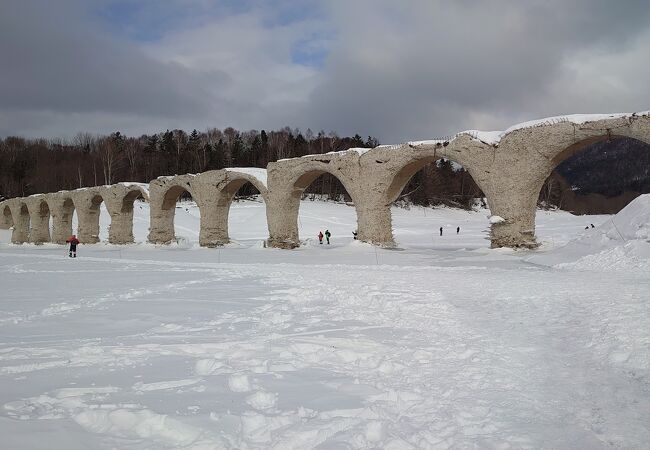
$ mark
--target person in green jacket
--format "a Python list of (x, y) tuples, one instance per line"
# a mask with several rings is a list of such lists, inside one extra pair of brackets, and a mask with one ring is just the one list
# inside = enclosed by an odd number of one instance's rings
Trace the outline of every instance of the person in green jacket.
[(329, 230), (326, 230), (325, 232), (325, 236), (327, 241), (328, 246), (330, 244), (330, 240), (331, 232), (330, 234)]

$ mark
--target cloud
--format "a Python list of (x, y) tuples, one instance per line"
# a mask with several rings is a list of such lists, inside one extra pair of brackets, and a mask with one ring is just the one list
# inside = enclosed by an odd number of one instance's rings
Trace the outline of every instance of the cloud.
[[(314, 125), (335, 129), (345, 134), (360, 131), (394, 141), (443, 135), (468, 128), (506, 128), (512, 121), (525, 120), (542, 115), (560, 114), (598, 107), (602, 111), (640, 107), (641, 99), (648, 103), (649, 97), (638, 97), (622, 89), (616, 90), (615, 102), (593, 102), (584, 100), (599, 95), (604, 82), (595, 54), (604, 59), (623, 50), (639, 56), (647, 44), (635, 38), (648, 29), (648, 10), (638, 1), (625, 7), (604, 2), (571, 2), (572, 7), (561, 1), (539, 2), (416, 1), (399, 4), (381, 0), (355, 1), (347, 6), (336, 2), (332, 8), (333, 22), (338, 24), (339, 38), (332, 48), (322, 83), (314, 92), (301, 117), (306, 117)], [(632, 70), (638, 77), (650, 67), (649, 58), (616, 58), (617, 66), (610, 66), (607, 74), (622, 86), (628, 83)]]
[[(243, 128), (264, 128), (286, 125), (281, 120), (287, 116), (287, 110), (304, 103), (315, 87), (317, 72), (312, 66), (295, 61), (292, 50), (296, 44), (304, 44), (304, 35), (309, 35), (321, 25), (311, 20), (288, 26), (282, 25), (266, 26), (264, 12), (255, 10), (245, 14), (240, 14), (223, 19), (217, 18), (212, 22), (196, 29), (178, 31), (146, 47), (147, 53), (158, 60), (181, 65), (202, 77), (212, 97), (218, 100), (213, 106), (213, 125), (231, 125)], [(228, 77), (222, 82), (211, 79), (211, 73), (222, 72)]]
[(71, 135), (79, 131), (108, 132), (118, 129), (133, 135), (169, 128), (202, 129), (209, 126), (266, 129), (288, 126), (375, 136), (388, 143), (447, 135), (466, 128), (502, 129), (520, 120), (577, 112), (631, 111), (650, 108), (650, 87), (644, 77), (650, 67), (647, 49), (650, 42), (650, 10), (642, 0), (615, 3), (607, 0), (532, 0), (527, 2), (460, 0), (416, 0), (398, 3), (387, 0), (333, 0), (329, 2), (288, 0), (171, 0), (163, 4), (152, 0), (61, 0), (54, 9), (46, 0), (18, 1), (0, 5), (0, 135), (17, 134), (36, 136)]
[[(4, 58), (0, 88), (3, 108), (57, 110), (63, 112), (101, 112), (164, 115), (205, 110), (204, 92), (188, 92), (186, 84), (196, 76), (181, 66), (152, 59), (129, 43), (97, 34), (83, 22), (76, 12), (63, 8), (52, 9), (45, 4), (14, 2), (11, 8), (4, 6), (0, 19), (1, 30), (0, 51)], [(172, 112), (166, 108), (173, 106)]]

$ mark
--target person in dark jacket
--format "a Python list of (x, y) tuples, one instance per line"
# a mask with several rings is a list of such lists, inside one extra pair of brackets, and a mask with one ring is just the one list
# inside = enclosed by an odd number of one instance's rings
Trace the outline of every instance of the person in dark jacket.
[(441, 227), (439, 228), (440, 236), (444, 235), (443, 234), (443, 227)]
[(327, 231), (326, 229), (325, 234), (325, 235), (327, 242), (328, 246), (330, 244), (330, 240), (331, 234), (328, 229)]
[(457, 230), (457, 234), (459, 234), (460, 230), (460, 228), (458, 225), (456, 232)]
[(75, 257), (76, 259), (76, 250), (77, 246), (80, 242), (76, 237), (76, 235), (73, 235), (65, 241), (70, 244), (69, 253), (69, 257)]

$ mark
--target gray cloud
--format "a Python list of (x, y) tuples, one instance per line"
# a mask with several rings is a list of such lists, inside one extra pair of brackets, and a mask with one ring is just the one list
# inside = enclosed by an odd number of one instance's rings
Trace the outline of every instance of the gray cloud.
[[(481, 2), (476, 0), (418, 0), (397, 3), (389, 0), (336, 0), (321, 4), (326, 17), (293, 18), (282, 23), (267, 2), (251, 2), (251, 7), (234, 15), (208, 14), (214, 2), (203, 0), (176, 0), (190, 11), (194, 2), (204, 14), (199, 21), (183, 20), (184, 26), (165, 32), (154, 42), (141, 43), (111, 34), (90, 15), (88, 2), (65, 0), (52, 10), (51, 2), (28, 0), (0, 4), (0, 134), (71, 135), (78, 131), (105, 132), (117, 129), (133, 134), (169, 128), (204, 128), (208, 126), (268, 129), (285, 125), (377, 136), (383, 142), (430, 138), (469, 128), (502, 129), (519, 120), (577, 112), (631, 111), (650, 108), (650, 87), (646, 75), (650, 67), (650, 9), (643, 0), (616, 2), (604, 0), (546, 0)], [(327, 47), (328, 55), (323, 68), (306, 67), (292, 60), (292, 47), (314, 33), (335, 37), (316, 44)], [(283, 10), (291, 11), (292, 1), (300, 8), (297, 0), (282, 0)], [(147, 7), (160, 7), (155, 1)]]
[[(197, 116), (210, 111), (210, 100), (203, 77), (177, 64), (161, 62), (150, 57), (129, 42), (95, 32), (88, 21), (72, 3), (60, 2), (55, 9), (49, 2), (15, 2), (2, 4), (0, 14), (0, 54), (3, 58), (0, 73), (0, 104), (5, 116), (12, 112), (27, 121), (22, 128), (10, 129), (0, 124), (0, 132), (6, 133), (19, 132), (23, 129), (39, 133), (38, 123), (29, 123), (30, 112), (34, 122), (41, 122), (46, 128), (53, 114), (109, 114), (133, 117), (144, 116), (168, 117)], [(212, 79), (227, 83), (226, 74), (214, 73)], [(69, 124), (62, 132), (69, 132), (73, 124)]]
[[(332, 51), (323, 82), (314, 92), (309, 107), (300, 115), (310, 117), (311, 122), (347, 133), (359, 130), (391, 140), (433, 137), (472, 127), (503, 128), (511, 122), (542, 116), (580, 111), (641, 108), (650, 103), (649, 90), (633, 93), (618, 91), (615, 102), (593, 101), (602, 95), (603, 87), (589, 70), (577, 74), (572, 65), (582, 63), (589, 65), (588, 52), (598, 51), (606, 55), (616, 55), (625, 50), (647, 48), (646, 42), (639, 42), (635, 39), (649, 29), (649, 9), (639, 1), (616, 5), (610, 2), (569, 2), (551, 1), (537, 2), (419, 1), (403, 3), (397, 12), (390, 10), (392, 1), (355, 1), (353, 7), (335, 7), (336, 23), (340, 25), (341, 37)], [(617, 60), (618, 66), (608, 71), (610, 76), (621, 80), (622, 84), (640, 81), (650, 66), (650, 59), (643, 58), (644, 71), (631, 73), (629, 61)], [(576, 76), (590, 76), (589, 80), (571, 78)]]

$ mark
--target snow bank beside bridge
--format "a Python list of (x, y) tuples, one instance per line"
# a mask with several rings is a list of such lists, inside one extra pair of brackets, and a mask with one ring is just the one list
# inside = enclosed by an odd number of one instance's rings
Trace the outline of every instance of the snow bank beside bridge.
[(590, 228), (581, 236), (571, 241), (567, 245), (549, 253), (536, 255), (528, 259), (529, 262), (563, 268), (610, 271), (615, 270), (638, 270), (645, 271), (650, 270), (650, 193), (638, 197), (622, 210), (602, 224), (594, 228)]

